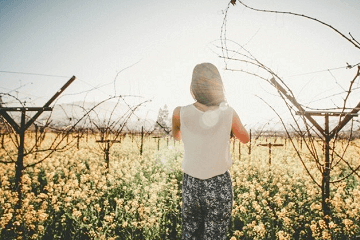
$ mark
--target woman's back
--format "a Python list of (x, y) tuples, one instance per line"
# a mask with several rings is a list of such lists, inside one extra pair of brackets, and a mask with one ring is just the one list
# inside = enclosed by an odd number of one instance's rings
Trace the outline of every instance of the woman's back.
[(180, 114), (180, 130), (182, 134), (182, 138), (184, 145), (185, 153), (183, 163), (183, 171), (192, 176), (201, 179), (206, 179), (223, 173), (231, 167), (232, 162), (230, 152), (230, 144), (229, 142), (233, 116), (233, 109), (225, 104), (221, 104), (219, 107), (203, 112), (192, 104), (183, 107), (181, 107)]

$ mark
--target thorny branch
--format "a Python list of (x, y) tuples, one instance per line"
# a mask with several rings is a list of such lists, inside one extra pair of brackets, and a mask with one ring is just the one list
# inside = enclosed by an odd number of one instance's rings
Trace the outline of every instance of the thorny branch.
[(281, 117), (273, 107), (260, 97), (258, 96), (262, 101), (272, 109), (279, 118), (282, 124), (283, 125), (287, 135), (290, 140), (291, 143), (297, 154), (297, 155), (299, 158), (306, 171), (313, 181), (318, 187), (322, 187), (321, 186), (316, 180), (310, 172), (310, 171), (306, 165), (304, 161), (300, 152), (297, 147), (296, 147), (292, 137), (291, 136), (282, 118)]
[[(221, 44), (220, 48), (222, 53), (220, 57), (224, 59), (225, 65), (225, 70), (242, 72), (256, 77), (269, 83), (277, 89), (279, 94), (285, 103), (296, 125), (297, 126), (291, 126), (295, 132), (302, 133), (300, 125), (294, 115), (294, 107), (305, 114), (301, 115), (308, 137), (306, 138), (304, 134), (299, 134), (306, 146), (315, 162), (320, 173), (324, 173), (325, 164), (320, 159), (315, 140), (320, 139), (323, 143), (328, 136), (333, 139), (332, 147), (328, 146), (331, 152), (330, 161), (330, 171), (341, 161), (349, 168), (350, 172), (343, 178), (330, 182), (333, 183), (341, 181), (354, 174), (359, 176), (357, 172), (360, 168), (360, 166), (354, 167), (348, 161), (344, 159), (346, 150), (348, 150), (349, 143), (351, 140), (351, 135), (348, 139), (348, 145), (343, 149), (343, 153), (339, 154), (335, 149), (338, 138), (338, 134), (341, 129), (353, 116), (341, 114), (339, 116), (339, 123), (330, 133), (326, 133), (310, 115), (306, 113), (305, 108), (308, 108), (297, 102), (295, 97), (291, 90), (283, 80), (277, 74), (251, 54), (245, 47), (231, 40), (227, 39), (226, 32), (227, 13), (231, 4), (235, 5), (236, 0), (231, 0), (226, 10), (221, 31)], [(259, 12), (282, 14), (287, 14), (305, 18), (321, 24), (333, 30), (357, 48), (360, 49), (360, 45), (349, 32), (350, 38), (345, 35), (332, 26), (315, 18), (304, 15), (291, 12), (264, 10), (251, 7), (247, 5), (242, 1), (238, 0), (240, 4), (249, 9)], [(315, 179), (307, 167), (299, 151), (296, 147), (281, 117), (270, 104), (263, 100), (276, 114), (279, 117), (292, 144), (297, 153), (300, 160), (308, 174), (319, 187), (321, 186)], [(344, 113), (346, 109), (346, 105), (350, 95), (354, 89), (354, 83), (360, 74), (360, 68), (359, 64), (351, 65), (347, 63), (349, 69), (357, 66), (358, 68), (354, 78), (350, 83), (347, 91), (345, 91), (346, 95), (343, 101), (343, 106), (340, 111)], [(257, 73), (251, 70), (246, 70), (242, 68), (236, 69), (228, 67), (229, 60), (243, 65), (256, 67), (263, 72)], [(239, 50), (233, 50), (229, 48), (227, 43), (233, 43)], [(352, 109), (351, 113), (354, 114), (358, 112), (360, 107), (360, 103), (356, 107)], [(269, 74), (272, 78), (265, 77), (264, 74)], [(352, 124), (350, 135), (352, 134)], [(314, 127), (319, 131), (314, 131)], [(340, 158), (337, 162), (336, 157)], [(315, 133), (314, 137), (311, 132)]]
[[(351, 34), (349, 32), (350, 38), (348, 37), (337, 29), (329, 24), (322, 21), (316, 18), (305, 15), (292, 12), (276, 11), (273, 10), (259, 9), (252, 7), (244, 3), (240, 0), (237, 0), (240, 4), (247, 8), (255, 11), (269, 13), (282, 14), (286, 14), (300, 17), (312, 20), (313, 21), (317, 22), (331, 29), (337, 33), (342, 37), (344, 38), (360, 50), (360, 46), (359, 42), (355, 40)], [(234, 0), (231, 1), (235, 2)]]

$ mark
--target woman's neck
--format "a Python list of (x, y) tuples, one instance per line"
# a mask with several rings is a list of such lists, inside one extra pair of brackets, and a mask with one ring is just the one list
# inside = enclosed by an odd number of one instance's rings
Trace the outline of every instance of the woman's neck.
[(218, 106), (208, 106), (198, 102), (195, 102), (193, 105), (198, 109), (202, 111), (204, 111), (213, 110), (218, 108)]

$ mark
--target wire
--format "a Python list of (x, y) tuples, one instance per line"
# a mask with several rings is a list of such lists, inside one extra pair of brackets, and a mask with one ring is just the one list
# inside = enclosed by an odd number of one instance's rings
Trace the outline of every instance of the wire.
[(85, 81), (81, 79), (77, 78), (77, 80), (91, 87), (91, 89), (85, 90), (79, 92), (73, 93), (63, 94), (62, 97), (66, 96), (70, 96), (83, 94), (85, 93), (87, 94), (93, 91), (97, 90), (103, 93), (108, 96), (112, 96), (108, 94), (110, 93), (105, 92), (104, 90), (100, 89), (101, 88), (108, 85), (113, 84), (113, 82), (104, 84), (99, 86), (98, 84), (98, 86), (94, 86)]
[(69, 78), (69, 76), (52, 75), (48, 74), (31, 73), (26, 72), (22, 72), (6, 71), (1, 71), (0, 69), (0, 73), (18, 74), (29, 75), (43, 76), (52, 77), (67, 78)]
[(304, 73), (298, 74), (293, 75), (285, 77), (286, 78), (300, 76), (312, 74), (324, 72), (334, 70), (343, 69), (347, 68), (345, 65), (344, 67), (340, 67), (328, 69), (316, 71)]

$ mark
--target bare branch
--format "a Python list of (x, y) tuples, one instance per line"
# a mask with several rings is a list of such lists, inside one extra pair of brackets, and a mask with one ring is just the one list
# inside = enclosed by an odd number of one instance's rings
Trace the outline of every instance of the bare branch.
[(115, 97), (117, 95), (116, 92), (116, 82), (118, 77), (120, 73), (132, 67), (140, 62), (142, 60), (140, 60), (135, 63), (127, 67), (126, 67), (123, 69), (117, 72), (117, 73), (113, 81), (114, 87), (114, 93)]
[(0, 163), (7, 164), (15, 163), (15, 161), (6, 161), (0, 160)]
[(329, 24), (315, 18), (302, 14), (295, 13), (291, 12), (277, 11), (261, 9), (254, 8), (247, 5), (240, 0), (237, 1), (245, 7), (252, 10), (260, 12), (272, 13), (279, 14), (286, 14), (300, 17), (312, 20), (321, 24), (331, 29), (337, 33), (342, 37), (348, 41), (360, 50), (360, 44), (354, 39), (350, 33), (351, 38), (349, 38), (342, 33), (334, 27)]
[(282, 118), (281, 117), (274, 108), (261, 98), (262, 97), (256, 96), (258, 97), (266, 104), (272, 109), (279, 118), (282, 124), (283, 125), (288, 137), (289, 138), (291, 143), (292, 143), (293, 147), (295, 150), (300, 160), (306, 171), (313, 181), (318, 187), (320, 187), (322, 186), (318, 183), (310, 172), (305, 163), (300, 153), (297, 148), (296, 148), (294, 143), (286, 127), (285, 123), (284, 123)]

